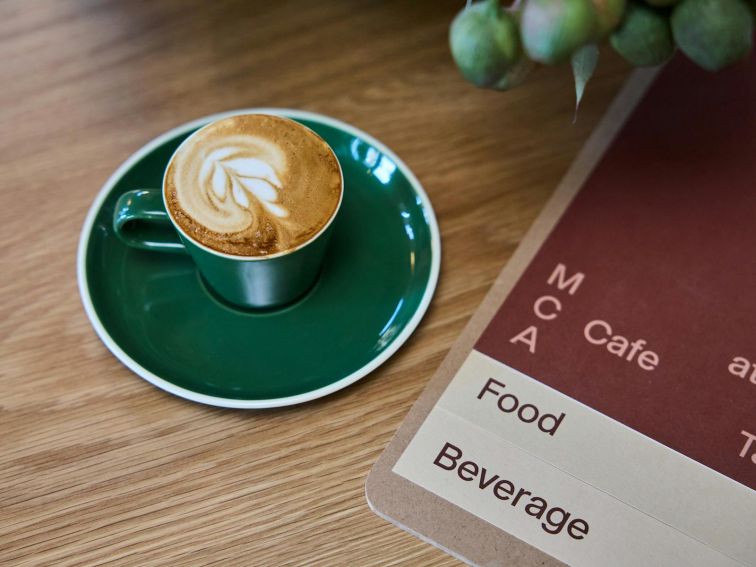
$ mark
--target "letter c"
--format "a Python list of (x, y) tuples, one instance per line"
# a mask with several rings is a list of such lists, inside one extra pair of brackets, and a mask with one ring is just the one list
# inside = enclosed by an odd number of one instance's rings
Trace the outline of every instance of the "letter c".
[[(553, 320), (561, 310), (561, 305), (560, 301), (556, 298), (552, 296), (543, 296), (538, 298), (534, 304), (534, 311), (536, 315), (540, 318), (544, 320)], [(554, 303), (554, 311), (549, 313), (544, 313), (541, 308), (542, 304), (547, 303), (547, 302)]]
[(591, 343), (597, 345), (601, 345), (606, 343), (608, 339), (604, 337), (605, 338), (594, 338), (591, 334), (591, 329), (596, 326), (601, 327), (605, 330), (606, 336), (611, 336), (612, 330), (609, 324), (604, 321), (600, 320), (595, 320), (588, 323), (585, 328), (584, 333), (585, 338)]

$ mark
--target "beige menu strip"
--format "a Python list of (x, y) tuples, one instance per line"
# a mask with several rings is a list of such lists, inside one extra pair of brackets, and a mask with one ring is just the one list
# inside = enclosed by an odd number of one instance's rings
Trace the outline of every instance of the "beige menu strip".
[(684, 565), (693, 567), (736, 566), (740, 564), (681, 532), (664, 524), (584, 482), (573, 477), (445, 409), (436, 406), (429, 415), (394, 467), (393, 472), (507, 532), (567, 563), (593, 566), (606, 565), (609, 557), (612, 565), (619, 567)]
[[(485, 355), (473, 350), (445, 391), (437, 405), (548, 462), (569, 474), (597, 487), (624, 502), (748, 565), (756, 565), (756, 543), (753, 511), (756, 507), (756, 492), (633, 430), (563, 394)], [(601, 382), (601, 376), (586, 376), (586, 380)]]

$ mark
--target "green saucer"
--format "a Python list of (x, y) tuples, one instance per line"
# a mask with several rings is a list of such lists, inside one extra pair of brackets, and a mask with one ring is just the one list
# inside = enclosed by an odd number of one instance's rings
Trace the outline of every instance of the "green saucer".
[[(410, 336), (428, 307), (436, 285), (440, 260), (440, 239), (435, 215), (425, 192), (410, 170), (384, 145), (358, 129), (325, 116), (295, 110), (260, 108), (209, 116), (177, 128), (150, 142), (123, 163), (101, 189), (84, 222), (78, 252), (78, 283), (85, 310), (96, 331), (109, 350), (130, 369), (159, 388), (194, 401), (223, 407), (262, 408), (297, 404), (330, 394), (357, 381), (389, 358)], [(227, 305), (208, 291), (188, 256), (144, 251), (124, 246), (115, 236), (111, 227), (114, 203), (123, 192), (140, 187), (160, 187), (163, 171), (173, 151), (185, 137), (207, 122), (238, 112), (261, 112), (289, 116), (314, 130), (332, 146), (342, 165), (345, 182), (343, 205), (335, 224), (323, 271), (315, 287), (295, 304), (273, 311), (248, 312)]]

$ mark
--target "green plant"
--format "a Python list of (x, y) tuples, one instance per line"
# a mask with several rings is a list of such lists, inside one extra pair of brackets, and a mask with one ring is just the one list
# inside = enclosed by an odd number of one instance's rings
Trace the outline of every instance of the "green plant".
[(450, 34), (450, 47), (452, 55), (459, 69), (467, 80), (480, 87), (490, 87), (496, 84), (517, 62), (522, 51), (517, 24), (513, 15), (501, 8), (498, 1), (473, 3), (458, 14), (451, 25)]
[(570, 60), (575, 80), (577, 107), (586, 84), (594, 72), (598, 57), (598, 44), (607, 38), (613, 49), (633, 66), (656, 66), (669, 59), (677, 47), (696, 64), (710, 71), (717, 71), (740, 60), (752, 50), (756, 0), (516, 0), (503, 7), (501, 0), (483, 0), (476, 2), (468, 2), (455, 19), (450, 28), (450, 45), (455, 62), (465, 78), (481, 87), (505, 90), (521, 84), (537, 63), (552, 65)]
[(741, 0), (685, 0), (672, 13), (671, 22), (675, 40), (683, 52), (692, 60), (705, 69), (712, 71), (717, 71), (743, 58), (752, 49), (753, 35), (753, 18), (747, 5)]
[(633, 2), (629, 2), (623, 19), (610, 36), (609, 43), (626, 61), (636, 66), (652, 66), (662, 64), (673, 56), (675, 49), (675, 45), (669, 20), (662, 12), (644, 4)]

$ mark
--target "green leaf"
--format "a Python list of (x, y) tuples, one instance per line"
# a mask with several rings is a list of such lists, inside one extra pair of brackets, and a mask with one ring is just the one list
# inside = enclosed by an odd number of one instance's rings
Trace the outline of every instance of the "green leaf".
[(588, 44), (579, 48), (572, 54), (571, 61), (575, 83), (576, 101), (574, 122), (577, 118), (577, 112), (584, 93), (585, 87), (593, 74), (598, 60), (599, 52), (598, 47), (594, 44)]

